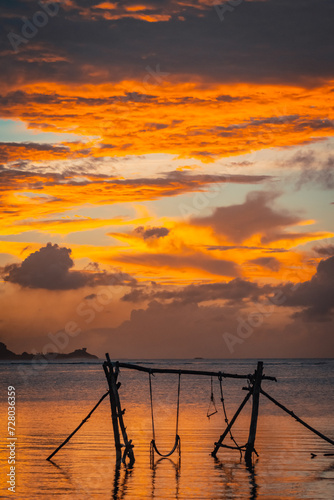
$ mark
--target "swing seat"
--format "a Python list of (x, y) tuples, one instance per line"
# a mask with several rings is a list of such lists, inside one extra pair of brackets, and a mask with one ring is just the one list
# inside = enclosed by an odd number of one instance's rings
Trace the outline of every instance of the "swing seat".
[(216, 410), (210, 413), (207, 413), (207, 418), (209, 418), (215, 414), (219, 412), (218, 411), (216, 408)]
[(167, 458), (173, 454), (177, 448), (180, 442), (180, 436), (177, 434), (176, 434), (174, 446), (170, 452), (166, 454), (162, 454), (158, 449), (155, 442), (155, 439), (152, 439), (151, 444), (151, 448), (153, 448), (156, 453), (163, 458)]

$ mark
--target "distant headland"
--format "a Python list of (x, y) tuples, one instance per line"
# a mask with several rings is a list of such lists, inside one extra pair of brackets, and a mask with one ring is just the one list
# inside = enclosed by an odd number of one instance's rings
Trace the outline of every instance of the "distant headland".
[(70, 360), (77, 359), (81, 360), (94, 359), (99, 359), (98, 357), (92, 354), (88, 353), (86, 348), (76, 349), (75, 351), (65, 354), (64, 353), (50, 352), (45, 354), (39, 353), (35, 354), (31, 354), (24, 352), (21, 354), (17, 354), (7, 349), (7, 347), (4, 343), (0, 342), (0, 361), (28, 361), (43, 358), (50, 361), (59, 360)]

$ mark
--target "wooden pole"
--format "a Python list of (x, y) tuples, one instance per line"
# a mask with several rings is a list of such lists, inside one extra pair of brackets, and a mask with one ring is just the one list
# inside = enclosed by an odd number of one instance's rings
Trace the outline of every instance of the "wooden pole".
[(82, 421), (79, 425), (64, 441), (46, 460), (50, 461), (57, 452), (71, 439), (74, 435), (83, 425), (90, 417), (97, 408), (101, 403), (107, 396), (109, 394), (108, 390), (100, 399), (98, 402), (85, 418)]
[(215, 457), (224, 440), (227, 435), (235, 422), (238, 416), (249, 399), (252, 393), (253, 392), (249, 391), (239, 407), (229, 424), (226, 428), (224, 432), (220, 437), (217, 443), (215, 443), (215, 447), (212, 453), (210, 454), (214, 457)]
[[(115, 377), (114, 371), (112, 366), (109, 362), (104, 362), (103, 367), (108, 383), (109, 387), (109, 391), (111, 410), (111, 415), (114, 434), (115, 447), (116, 451), (116, 466), (120, 466), (122, 461), (122, 456), (120, 436), (118, 424), (118, 415), (115, 398), (115, 394), (117, 393), (117, 388), (116, 384), (117, 376)], [(109, 356), (106, 354), (108, 361)]]
[(263, 390), (261, 388), (260, 392), (276, 405), (290, 415), (300, 423), (314, 433), (324, 440), (333, 445), (334, 445), (334, 441), (327, 437), (326, 436), (315, 429), (294, 414), (294, 412), (289, 410), (283, 405), (277, 401)]
[(245, 458), (246, 462), (250, 463), (254, 449), (256, 434), (257, 424), (259, 405), (259, 398), (260, 394), (262, 377), (263, 369), (263, 362), (259, 361), (257, 365), (257, 369), (254, 375), (253, 391), (252, 392), (253, 395), (252, 400), (252, 411), (250, 427), (248, 441), (246, 447)]
[[(129, 440), (127, 435), (126, 428), (124, 422), (123, 415), (126, 409), (122, 410), (118, 391), (120, 384), (116, 385), (116, 391), (114, 395), (117, 411), (120, 428), (122, 433), (123, 439), (125, 446), (125, 448), (122, 460), (124, 464), (127, 455), (130, 461), (129, 462), (129, 467), (132, 467), (135, 461), (133, 450), (134, 445), (132, 444), (132, 440)], [(116, 363), (116, 368), (115, 370), (117, 376), (118, 374), (118, 367)]]

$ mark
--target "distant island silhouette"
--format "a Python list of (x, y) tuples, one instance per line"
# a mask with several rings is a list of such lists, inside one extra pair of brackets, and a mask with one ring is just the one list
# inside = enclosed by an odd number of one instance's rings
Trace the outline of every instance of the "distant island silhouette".
[(17, 354), (9, 350), (4, 343), (0, 342), (0, 361), (27, 361), (34, 360), (37, 358), (43, 358), (47, 360), (56, 360), (87, 359), (99, 359), (98, 357), (92, 354), (88, 353), (85, 347), (66, 354), (64, 353), (51, 352), (46, 354), (39, 353), (35, 354), (31, 354), (24, 352), (21, 354)]

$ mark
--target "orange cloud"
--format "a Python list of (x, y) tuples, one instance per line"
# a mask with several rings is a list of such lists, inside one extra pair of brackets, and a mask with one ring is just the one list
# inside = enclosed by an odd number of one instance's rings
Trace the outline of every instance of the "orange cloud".
[(203, 87), (194, 83), (176, 83), (169, 75), (161, 76), (160, 68), (148, 68), (141, 81), (126, 81), (116, 84), (70, 86), (48, 82), (14, 88), (2, 99), (1, 116), (5, 118), (22, 119), (30, 127), (44, 131), (75, 133), (84, 138), (82, 143), (63, 143), (43, 151), (36, 146), (4, 145), (3, 161), (13, 161), (21, 157), (37, 161), (57, 156), (70, 158), (74, 155), (100, 157), (113, 155), (142, 154), (166, 152), (187, 158), (194, 157), (206, 162), (218, 157), (238, 155), (265, 148), (290, 146), (315, 141), (334, 135), (334, 113), (331, 103), (332, 98), (331, 83), (312, 90), (289, 86), (240, 84), (236, 85), (215, 85)]
[(95, 8), (104, 9), (111, 9), (111, 10), (116, 8), (117, 6), (117, 4), (115, 3), (107, 2), (103, 2), (101, 3), (96, 5)]
[(189, 175), (182, 172), (172, 172), (157, 178), (124, 179), (119, 177), (109, 177), (105, 175), (81, 175), (74, 173), (59, 174), (55, 173), (47, 173), (43, 175), (23, 170), (7, 170), (0, 171), (0, 184), (1, 190), (0, 205), (6, 213), (6, 218), (2, 223), (1, 234), (16, 233), (27, 230), (27, 226), (48, 232), (55, 229), (60, 234), (68, 233), (76, 227), (78, 230), (99, 227), (110, 224), (118, 224), (125, 222), (120, 219), (107, 219), (102, 222), (98, 220), (89, 218), (68, 222), (59, 215), (72, 208), (87, 204), (96, 205), (153, 200), (163, 197), (201, 190), (212, 183), (231, 182), (261, 182), (267, 178), (263, 176), (231, 176), (227, 177), (223, 176)]
[[(156, 281), (164, 281), (167, 276), (175, 283), (181, 283), (185, 280), (194, 281), (201, 279), (208, 279), (212, 281), (219, 281), (221, 277), (240, 276), (246, 279), (256, 280), (265, 283), (288, 281), (296, 282), (309, 279), (314, 271), (314, 262), (309, 261), (306, 255), (297, 248), (299, 244), (318, 240), (333, 236), (333, 233), (316, 231), (305, 233), (289, 232), (289, 221), (285, 221), (285, 241), (280, 239), (263, 243), (261, 234), (255, 234), (247, 237), (242, 244), (236, 245), (231, 237), (222, 235), (212, 230), (210, 226), (195, 226), (191, 221), (181, 222), (166, 219), (154, 221), (155, 229), (164, 237), (148, 238), (143, 237), (152, 225), (135, 229), (126, 233), (114, 232), (110, 234), (124, 244), (104, 252), (100, 257), (105, 263), (117, 262), (129, 272), (135, 274), (139, 272), (146, 280), (150, 277)], [(167, 230), (162, 234), (162, 227)]]
[[(205, 217), (190, 218), (182, 222), (177, 218), (167, 217), (158, 220), (147, 210), (139, 210), (135, 216), (121, 216), (109, 218), (67, 216), (66, 211), (87, 204), (94, 206), (127, 202), (132, 204), (204, 189), (209, 183), (226, 181), (224, 177), (175, 172), (156, 178), (125, 179), (103, 175), (79, 175), (74, 172), (61, 174), (47, 173), (43, 175), (23, 170), (4, 170), (0, 172), (1, 186), (1, 205), (6, 214), (0, 229), (1, 251), (21, 258), (20, 254), (32, 239), (26, 231), (39, 231), (48, 242), (53, 236), (62, 238), (71, 233), (104, 228), (106, 233), (116, 226), (132, 226), (128, 231), (121, 230), (111, 233), (110, 245), (102, 246), (98, 244), (73, 245), (73, 257), (90, 259), (105, 264), (121, 266), (125, 271), (142, 279), (169, 280), (179, 283), (185, 281), (203, 279), (218, 280), (222, 277), (242, 276), (248, 279), (259, 279), (265, 282), (280, 279), (294, 270), (302, 270), (306, 280), (309, 276), (314, 264), (308, 264), (302, 252), (298, 252), (297, 245), (332, 237), (332, 233), (325, 231), (305, 231), (305, 226), (311, 222), (286, 210), (275, 208), (276, 193), (252, 192), (242, 204), (218, 208)], [(250, 182), (258, 177), (244, 176), (229, 176), (229, 182)], [(16, 235), (22, 243), (9, 242), (11, 237), (15, 240)], [(115, 237), (120, 243), (115, 245)]]

